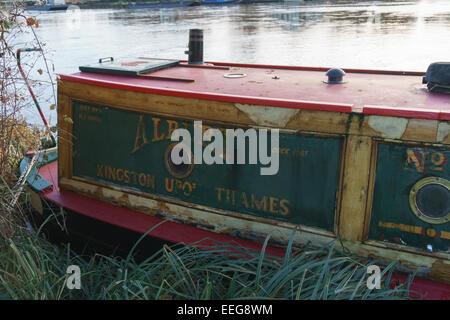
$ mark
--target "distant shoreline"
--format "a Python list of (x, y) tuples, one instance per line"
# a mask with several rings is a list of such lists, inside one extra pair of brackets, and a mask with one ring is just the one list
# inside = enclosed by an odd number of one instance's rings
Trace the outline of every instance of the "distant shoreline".
[[(168, 0), (157, 0), (153, 1), (88, 1), (84, 3), (67, 3), (66, 6), (75, 5), (82, 9), (96, 9), (119, 8), (117, 9), (126, 8), (149, 8), (156, 7), (154, 8), (173, 7), (201, 6), (216, 5), (245, 4), (256, 3), (283, 2), (282, 0), (244, 0), (226, 3), (221, 3), (213, 4), (207, 3), (203, 4), (198, 0), (182, 0), (178, 1)], [(33, 5), (34, 2), (26, 2), (26, 9), (31, 10), (45, 10), (45, 8), (49, 8), (48, 6), (43, 6), (40, 8)], [(65, 10), (58, 6), (57, 5), (52, 7), (54, 11), (55, 10)], [(52, 9), (48, 10), (52, 12)]]
[[(303, 3), (313, 2), (324, 3), (352, 3), (367, 2), (371, 0), (238, 0), (232, 2), (202, 3), (202, 0), (144, 0), (140, 1), (132, 0), (128, 1), (124, 0), (103, 0), (89, 1), (81, 0), (77, 3), (73, 0), (73, 3), (68, 3), (65, 5), (45, 6), (39, 7), (35, 6), (35, 1), (25, 1), (27, 11), (28, 10), (39, 10), (44, 11), (61, 10), (65, 10), (68, 6), (75, 5), (82, 9), (109, 9), (113, 8), (122, 9), (157, 8), (169, 8), (195, 6), (220, 6), (238, 4), (271, 3), (296, 3), (294, 2)], [(381, 2), (379, 3), (391, 2), (395, 3), (408, 2), (408, 0), (372, 0), (374, 2)], [(53, 7), (50, 10), (49, 7)]]

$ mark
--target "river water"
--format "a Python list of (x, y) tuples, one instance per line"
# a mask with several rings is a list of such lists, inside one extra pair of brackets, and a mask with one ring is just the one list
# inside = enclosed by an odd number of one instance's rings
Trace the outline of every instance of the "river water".
[[(450, 61), (450, 0), (418, 0), (414, 1), (350, 1), (343, 3), (316, 1), (293, 1), (281, 3), (187, 7), (183, 8), (113, 9), (71, 10), (64, 12), (47, 12), (38, 14), (39, 27), (36, 31), (41, 40), (47, 45), (48, 55), (55, 67), (55, 73), (70, 73), (78, 71), (78, 66), (96, 62), (99, 58), (113, 56), (114, 58), (143, 56), (164, 58), (187, 59), (184, 53), (187, 47), (189, 28), (199, 28), (204, 30), (204, 57), (206, 61), (215, 61), (310, 66), (424, 71), (431, 62)], [(54, 124), (57, 115), (52, 115)]]

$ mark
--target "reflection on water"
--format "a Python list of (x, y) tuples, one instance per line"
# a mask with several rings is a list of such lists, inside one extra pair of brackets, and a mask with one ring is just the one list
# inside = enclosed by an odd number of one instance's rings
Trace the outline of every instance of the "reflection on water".
[(183, 53), (187, 46), (189, 28), (204, 28), (205, 47), (204, 60), (288, 65), (329, 66), (424, 71), (430, 62), (450, 60), (450, 0), (419, 0), (415, 1), (356, 2), (352, 1), (333, 3), (320, 1), (259, 4), (127, 10), (83, 10), (76, 15), (63, 12), (40, 13), (38, 17), (40, 25), (38, 33), (51, 51), (57, 74), (77, 72), (79, 65), (92, 63), (103, 57), (151, 56), (165, 58), (187, 59)]
[(288, 23), (284, 23), (283, 28), (288, 29), (293, 31), (296, 29), (304, 29), (309, 27), (319, 22), (323, 21), (324, 17), (323, 13), (317, 12), (311, 12), (296, 11), (292, 12), (278, 12), (267, 15), (269, 17), (281, 20)]

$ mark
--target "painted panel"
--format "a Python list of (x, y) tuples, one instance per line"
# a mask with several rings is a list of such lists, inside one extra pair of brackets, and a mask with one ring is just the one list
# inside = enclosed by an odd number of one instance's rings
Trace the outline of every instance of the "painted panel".
[[(378, 147), (373, 201), (369, 235), (369, 239), (410, 246), (432, 252), (448, 252), (450, 248), (450, 216), (441, 213), (448, 212), (450, 200), (447, 183), (450, 177), (448, 160), (450, 156), (450, 150), (436, 148), (414, 147), (393, 143), (379, 143)], [(426, 215), (414, 213), (414, 209), (417, 198), (411, 203), (411, 193), (419, 196), (422, 209), (426, 207), (431, 212), (440, 212), (441, 219), (427, 219)], [(432, 181), (428, 190), (419, 188), (422, 182)], [(426, 193), (418, 194), (418, 190), (426, 190)]]
[[(187, 177), (179, 177), (168, 169), (165, 155), (169, 147), (175, 143), (170, 140), (171, 132), (177, 128), (186, 128), (193, 137), (194, 128), (192, 120), (183, 120), (143, 114), (73, 101), (73, 175), (123, 187), (129, 189), (215, 208), (324, 229), (330, 231), (334, 231), (335, 210), (339, 179), (339, 171), (343, 138), (339, 136), (321, 137), (317, 136), (280, 133), (279, 171), (277, 175), (264, 176), (260, 175), (261, 164), (211, 164), (195, 164)], [(203, 130), (213, 127), (224, 131), (226, 127), (203, 122)], [(247, 156), (249, 147), (247, 142), (246, 151)]]

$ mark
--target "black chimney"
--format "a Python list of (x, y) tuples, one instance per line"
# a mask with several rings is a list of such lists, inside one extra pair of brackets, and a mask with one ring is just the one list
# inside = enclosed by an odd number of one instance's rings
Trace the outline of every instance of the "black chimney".
[(201, 29), (190, 29), (189, 34), (189, 44), (188, 46), (189, 50), (184, 52), (189, 55), (188, 56), (188, 63), (191, 64), (203, 64), (203, 30)]

